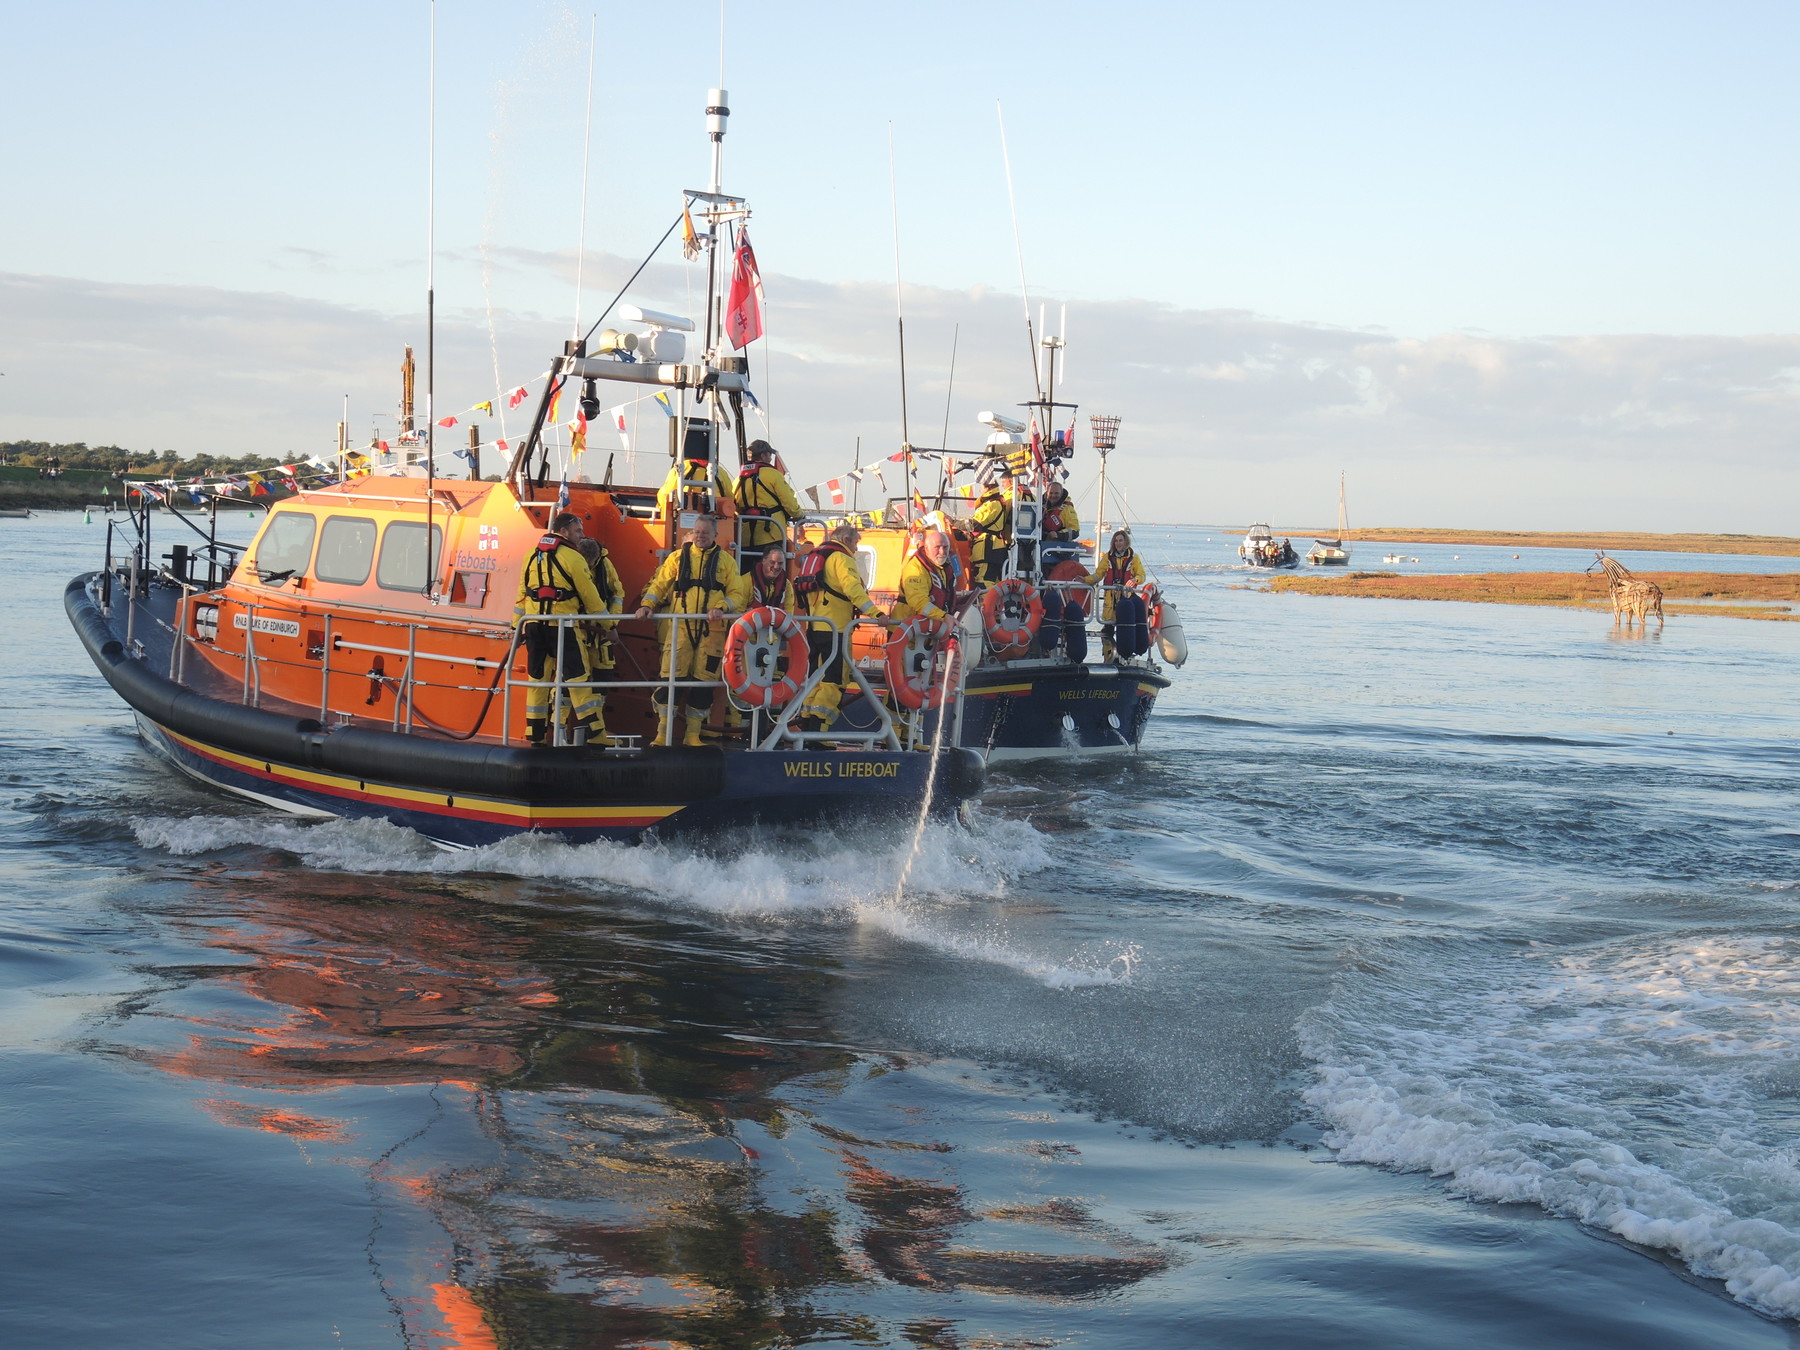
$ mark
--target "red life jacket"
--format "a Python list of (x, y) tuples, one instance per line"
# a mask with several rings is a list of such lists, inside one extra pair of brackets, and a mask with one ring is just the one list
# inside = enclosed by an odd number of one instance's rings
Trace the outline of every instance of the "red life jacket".
[(849, 598), (828, 584), (825, 571), (828, 558), (833, 554), (849, 556), (851, 551), (841, 543), (829, 541), (816, 548), (804, 558), (792, 582), (796, 597), (803, 610), (810, 614), (814, 596), (822, 592), (847, 602)]
[[(549, 614), (554, 604), (574, 598), (577, 594), (573, 579), (557, 555), (559, 549), (570, 545), (556, 533), (547, 533), (541, 537), (527, 566), (535, 575), (536, 583), (532, 588), (531, 595), (538, 602), (540, 614)], [(558, 577), (567, 585), (555, 584)]]
[(1107, 553), (1108, 565), (1103, 584), (1109, 587), (1124, 587), (1135, 583), (1131, 564), (1135, 556), (1135, 551), (1128, 551), (1121, 560), (1111, 552)]
[(778, 609), (783, 608), (789, 579), (785, 570), (772, 580), (765, 576), (760, 565), (752, 570), (752, 606), (770, 606)]
[(929, 603), (949, 614), (954, 606), (954, 590), (949, 579), (947, 568), (941, 568), (933, 564), (922, 551), (915, 556), (925, 569), (929, 578), (928, 597)]
[(773, 507), (780, 504), (776, 501), (766, 505), (759, 504), (759, 497), (768, 491), (761, 482), (760, 473), (763, 466), (760, 462), (752, 461), (739, 469), (737, 488), (734, 494), (740, 514), (747, 519), (770, 519), (773, 515)]

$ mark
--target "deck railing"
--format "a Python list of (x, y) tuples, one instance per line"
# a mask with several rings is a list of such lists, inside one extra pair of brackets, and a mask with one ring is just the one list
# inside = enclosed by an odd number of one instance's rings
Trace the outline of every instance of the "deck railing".
[[(895, 622), (857, 617), (846, 630), (822, 616), (793, 615), (803, 627), (831, 633), (828, 658), (810, 662), (806, 680), (792, 698), (777, 709), (748, 706), (736, 701), (723, 680), (603, 677), (576, 681), (564, 667), (564, 640), (555, 641), (556, 664), (548, 679), (534, 680), (517, 669), (526, 623), (550, 623), (566, 632), (627, 621), (629, 614), (528, 615), (513, 626), (357, 615), (305, 614), (290, 602), (230, 604), (244, 635), (241, 651), (212, 641), (206, 644), (217, 656), (242, 661), (240, 697), (245, 706), (260, 707), (265, 697), (264, 667), (281, 666), (317, 674), (319, 720), (366, 718), (365, 710), (332, 707), (333, 681), (368, 679), (371, 683), (370, 707), (384, 690), (394, 695), (389, 728), (402, 735), (422, 731), (464, 739), (475, 738), (489, 722), (494, 698), (501, 701), (498, 738), (502, 744), (516, 744), (525, 701), (516, 690), (549, 690), (548, 720), (554, 745), (578, 742), (582, 732), (567, 725), (572, 691), (586, 689), (602, 695), (634, 690), (661, 691), (658, 707), (663, 735), (669, 738), (680, 694), (695, 689), (723, 690), (729, 705), (747, 717), (747, 748), (764, 752), (825, 741), (901, 750), (926, 748), (930, 742), (930, 719), (924, 709), (896, 711), (868, 677), (867, 667), (881, 665), (881, 658), (848, 657), (842, 663), (874, 724), (860, 729), (803, 730), (797, 723), (809, 697), (835, 668), (858, 632), (877, 631), (885, 644), (899, 639)], [(138, 603), (150, 576), (141, 541), (124, 561), (114, 557), (110, 524), (101, 602), (110, 610), (115, 577), (126, 587), (125, 645), (138, 656), (137, 627), (141, 616), (171, 631), (170, 678), (186, 683), (189, 649), (197, 644), (194, 608), (212, 588), (163, 568), (157, 574), (183, 589), (172, 626)], [(314, 617), (323, 627), (317, 657), (295, 660), (258, 648), (259, 620), (274, 616), (290, 621)], [(448, 728), (418, 708), (421, 689), (480, 694), (485, 700), (473, 727)], [(952, 743), (959, 739), (968, 671), (980, 663), (965, 661), (957, 645), (952, 699), (938, 714), (953, 717)], [(652, 616), (661, 626), (657, 650), (670, 658), (679, 623), (708, 623), (704, 616), (663, 611)], [(479, 656), (441, 651), (436, 640), (445, 638), (486, 640), (498, 656)], [(493, 675), (485, 684), (432, 679), (428, 673), (440, 666), (462, 666)], [(1075, 579), (1035, 583), (1042, 589), (1106, 592), (1107, 587)], [(612, 738), (626, 753), (640, 748), (641, 736), (614, 734)], [(1105, 629), (1093, 615), (1084, 615), (1084, 628), (1091, 638)], [(400, 670), (390, 674), (379, 665), (382, 658), (398, 658)], [(370, 640), (369, 630), (393, 630), (393, 640)], [(215, 584), (216, 559), (208, 558), (208, 579)], [(353, 667), (338, 657), (367, 658)]]
[[(875, 720), (871, 727), (805, 731), (796, 722), (812, 693), (834, 669), (855, 629), (873, 628), (888, 637), (888, 622), (859, 618), (845, 631), (823, 616), (793, 615), (799, 624), (831, 633), (830, 656), (810, 663), (806, 679), (791, 700), (773, 710), (739, 704), (723, 681), (659, 676), (655, 678), (577, 678), (565, 666), (565, 641), (554, 641), (555, 667), (544, 680), (517, 669), (526, 623), (548, 623), (578, 636), (584, 626), (619, 624), (633, 615), (527, 615), (511, 630), (421, 620), (354, 618), (355, 637), (340, 632), (346, 621), (329, 612), (317, 615), (323, 629), (316, 662), (285, 657), (258, 648), (259, 621), (277, 616), (290, 622), (302, 616), (291, 604), (233, 603), (230, 608), (245, 637), (241, 651), (213, 642), (205, 644), (214, 654), (242, 662), (240, 697), (245, 706), (261, 707), (265, 691), (264, 667), (276, 666), (316, 673), (319, 682), (318, 719), (365, 717), (365, 711), (332, 707), (333, 681), (365, 679), (394, 697), (389, 729), (404, 734), (421, 731), (472, 739), (489, 720), (492, 699), (500, 699), (499, 741), (516, 743), (525, 701), (514, 692), (537, 689), (549, 691), (547, 716), (553, 745), (574, 744), (581, 732), (566, 725), (575, 690), (590, 690), (601, 696), (636, 689), (662, 694), (658, 708), (665, 736), (678, 712), (678, 697), (691, 690), (723, 690), (730, 705), (748, 717), (748, 747), (767, 751), (825, 741), (894, 750), (921, 748), (929, 742), (923, 710), (896, 715), (866, 675), (863, 663), (852, 657), (843, 664)], [(449, 728), (416, 706), (421, 689), (481, 694), (488, 699), (472, 728)], [(186, 587), (177, 608), (169, 676), (185, 682), (189, 649), (201, 642), (195, 635), (194, 606), (203, 593)], [(482, 638), (502, 648), (499, 659), (437, 650), (432, 637)], [(708, 623), (704, 616), (664, 611), (651, 617), (665, 627), (657, 648), (666, 656), (678, 639), (676, 623)], [(461, 666), (495, 674), (489, 682), (474, 684), (430, 678), (431, 667)], [(352, 667), (332, 658), (346, 654), (400, 658), (400, 670), (391, 673), (365, 660)], [(397, 630), (392, 642), (365, 640), (369, 628)], [(622, 750), (639, 749), (637, 735), (613, 735)]]

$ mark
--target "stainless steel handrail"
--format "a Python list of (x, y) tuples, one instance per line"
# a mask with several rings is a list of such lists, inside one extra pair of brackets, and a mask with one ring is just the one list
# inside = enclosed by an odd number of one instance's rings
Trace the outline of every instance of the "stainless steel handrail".
[[(552, 680), (520, 679), (514, 676), (509, 661), (505, 681), (508, 696), (503, 714), (502, 740), (510, 744), (511, 694), (512, 689), (546, 688), (552, 690), (549, 710), (555, 744), (562, 744), (564, 695), (570, 689), (664, 689), (668, 691), (665, 718), (673, 717), (674, 691), (680, 689), (723, 687), (723, 681), (678, 679), (673, 676), (674, 661), (669, 661), (670, 675), (650, 680), (622, 680), (614, 679), (577, 681), (565, 679), (562, 667), (563, 643), (559, 640), (556, 645), (556, 668)], [(520, 632), (527, 622), (551, 622), (565, 632), (577, 625), (624, 622), (635, 618), (635, 613), (519, 615)], [(652, 613), (650, 621), (710, 622), (705, 616), (681, 612)], [(669, 635), (671, 647), (675, 641), (675, 630), (671, 624)]]
[[(419, 688), (489, 693), (494, 686), (434, 681), (420, 677), (422, 664), (466, 665), (482, 671), (502, 671), (499, 737), (504, 745), (514, 742), (515, 690), (548, 689), (557, 744), (565, 743), (562, 723), (570, 691), (578, 689), (605, 691), (664, 689), (668, 695), (666, 716), (673, 716), (676, 691), (725, 688), (723, 680), (681, 679), (671, 675), (648, 679), (569, 679), (563, 667), (562, 643), (557, 643), (557, 665), (550, 680), (523, 679), (516, 671), (517, 636), (528, 622), (549, 622), (564, 630), (587, 624), (618, 624), (635, 618), (634, 613), (521, 615), (516, 630), (400, 620), (352, 620), (408, 630), (407, 647), (351, 641), (336, 630), (339, 617), (328, 611), (318, 615), (325, 627), (320, 658), (319, 716), (322, 723), (331, 718), (331, 677), (350, 673), (333, 665), (333, 654), (353, 652), (403, 657), (402, 669), (394, 675), (369, 673), (396, 696), (390, 727), (398, 733), (411, 734), (421, 719), (415, 704)], [(805, 628), (826, 628), (834, 635), (829, 657), (814, 664), (799, 692), (762, 728), (764, 710), (755, 709), (749, 747), (766, 751), (823, 740), (884, 745), (895, 752), (919, 743), (922, 727), (908, 724), (904, 741), (899, 724), (855, 660), (846, 661), (850, 676), (876, 714), (877, 725), (869, 730), (801, 731), (792, 722), (842, 653), (857, 627), (891, 628), (891, 622), (858, 617), (842, 630), (826, 616), (794, 615)], [(308, 664), (257, 649), (257, 620), (270, 612), (296, 621), (309, 615), (285, 597), (281, 603), (237, 602), (245, 636), (241, 652), (214, 644), (213, 651), (243, 661), (242, 700), (246, 706), (261, 706), (263, 663), (307, 669)], [(504, 635), (511, 646), (505, 660), (419, 649), (419, 631), (497, 639)], [(195, 595), (184, 594), (178, 614), (175, 661), (178, 678), (184, 677)], [(704, 615), (658, 611), (651, 620), (669, 625), (663, 649), (676, 642), (676, 622), (709, 622)]]
[(467, 664), (483, 669), (498, 669), (503, 663), (475, 657), (457, 656), (425, 651), (416, 651), (355, 642), (340, 637), (335, 640), (335, 650), (358, 651), (386, 655), (405, 656), (411, 659), (442, 662), (448, 664)]

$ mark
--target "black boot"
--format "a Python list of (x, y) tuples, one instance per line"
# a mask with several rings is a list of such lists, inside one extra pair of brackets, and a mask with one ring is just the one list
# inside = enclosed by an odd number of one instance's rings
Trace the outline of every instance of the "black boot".
[(528, 744), (535, 746), (542, 746), (546, 744), (547, 730), (547, 718), (528, 718), (526, 723)]

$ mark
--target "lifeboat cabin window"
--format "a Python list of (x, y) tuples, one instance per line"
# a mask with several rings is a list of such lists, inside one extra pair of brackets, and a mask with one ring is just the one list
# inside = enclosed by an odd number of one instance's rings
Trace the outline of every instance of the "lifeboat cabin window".
[(377, 534), (375, 522), (369, 519), (341, 516), (329, 516), (321, 529), (314, 571), (317, 580), (338, 584), (359, 585), (366, 583), (373, 567)]
[(429, 565), (425, 556), (427, 526), (422, 523), (395, 522), (388, 525), (383, 532), (376, 582), (383, 589), (424, 591), (441, 555), (442, 530), (435, 526), (430, 527), (431, 541), (431, 554)]
[(313, 514), (297, 511), (277, 511), (271, 515), (257, 544), (253, 566), (260, 581), (267, 585), (282, 585), (291, 577), (304, 574), (311, 558), (312, 545), (317, 523)]
[(488, 582), (488, 573), (480, 571), (459, 571), (453, 573), (449, 604), (479, 608), (484, 605)]

